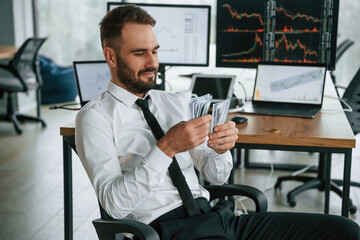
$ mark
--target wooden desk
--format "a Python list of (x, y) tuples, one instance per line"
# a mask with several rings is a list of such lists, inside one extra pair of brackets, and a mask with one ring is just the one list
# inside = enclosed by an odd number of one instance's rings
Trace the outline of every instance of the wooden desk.
[[(355, 138), (340, 104), (338, 100), (330, 97), (324, 97), (323, 109), (330, 109), (338, 112), (321, 112), (316, 118), (311, 119), (243, 114), (249, 119), (246, 124), (242, 124), (237, 126), (239, 130), (239, 137), (236, 143), (237, 147), (252, 149), (262, 149), (292, 151), (319, 152), (326, 161), (326, 172), (325, 197), (325, 213), (327, 213), (329, 208), (330, 179), (331, 157), (331, 153), (344, 153), (344, 164), (343, 181), (344, 179), (342, 206), (342, 215), (348, 217), (348, 208), (350, 188), (351, 162), (352, 148), (355, 148)], [(75, 131), (74, 122), (68, 125), (60, 128), (60, 134), (63, 138), (64, 188), (65, 239), (69, 240), (73, 240), (72, 197), (72, 164), (71, 154), (72, 148), (75, 149), (74, 138)], [(336, 96), (335, 90), (333, 85), (328, 80), (325, 89), (326, 94), (332, 96)], [(268, 131), (271, 129), (279, 129), (278, 133)], [(230, 117), (239, 113), (230, 113)]]
[(14, 57), (15, 53), (17, 52), (18, 48), (13, 46), (0, 46), (0, 59), (3, 59), (10, 58)]
[[(335, 98), (336, 94), (335, 89), (331, 81), (327, 78), (325, 89), (325, 94), (323, 105), (323, 109), (316, 118), (312, 119), (301, 118), (258, 115), (240, 113), (248, 118), (248, 123), (237, 126), (239, 130), (239, 137), (236, 143), (236, 147), (247, 149), (260, 149), (290, 151), (319, 152), (321, 157), (325, 160), (326, 166), (326, 182), (330, 184), (331, 157), (331, 153), (340, 153), (344, 154), (344, 166), (343, 179), (344, 181), (342, 207), (342, 216), (348, 216), (348, 209), (350, 185), (352, 148), (355, 148), (356, 141), (354, 135), (339, 101)], [(329, 211), (329, 191), (330, 186), (326, 183), (325, 196), (325, 214)], [(230, 117), (239, 113), (230, 113)]]

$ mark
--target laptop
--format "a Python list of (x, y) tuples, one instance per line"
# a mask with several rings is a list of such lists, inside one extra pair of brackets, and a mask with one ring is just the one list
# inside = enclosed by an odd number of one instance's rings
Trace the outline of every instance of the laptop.
[(219, 102), (224, 100), (228, 98), (232, 99), (234, 85), (236, 77), (235, 75), (226, 75), (204, 74), (193, 74), (190, 89), (192, 93), (198, 95), (196, 96), (201, 96), (210, 93), (213, 97), (212, 102)]
[(106, 61), (74, 61), (73, 64), (74, 71), (81, 107), (82, 107), (91, 100), (102, 93), (106, 91), (109, 82), (111, 78), (109, 69)]
[(322, 106), (326, 73), (326, 66), (321, 64), (312, 65), (298, 64), (264, 63), (258, 63), (253, 95), (251, 103), (245, 105), (242, 112), (249, 113), (269, 115), (286, 116), (310, 118), (314, 118), (320, 111)]

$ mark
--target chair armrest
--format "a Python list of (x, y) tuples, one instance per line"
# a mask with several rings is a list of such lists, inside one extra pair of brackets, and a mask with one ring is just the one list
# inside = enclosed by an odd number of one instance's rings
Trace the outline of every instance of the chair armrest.
[(244, 185), (234, 184), (227, 184), (220, 186), (216, 186), (212, 185), (204, 186), (210, 193), (210, 200), (213, 200), (218, 198), (222, 198), (226, 196), (230, 196), (237, 195), (245, 196), (253, 200), (255, 204), (256, 210), (256, 212), (266, 212), (268, 206), (267, 199), (264, 193), (262, 192), (258, 189), (254, 187)]
[(131, 233), (143, 240), (160, 240), (160, 239), (156, 231), (150, 226), (141, 222), (136, 221), (132, 220), (122, 219), (112, 220), (95, 219), (93, 222), (99, 238), (99, 240), (104, 240), (115, 239), (115, 235), (121, 233)]
[(13, 69), (8, 65), (7, 65), (0, 63), (0, 69), (4, 69), (4, 70), (8, 71), (14, 75)]
[(339, 85), (335, 84), (335, 87), (338, 88), (342, 89), (346, 89), (346, 87), (344, 86)]

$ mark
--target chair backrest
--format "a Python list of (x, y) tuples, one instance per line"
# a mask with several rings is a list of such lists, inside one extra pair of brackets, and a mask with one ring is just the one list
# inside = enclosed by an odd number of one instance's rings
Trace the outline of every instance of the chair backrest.
[(22, 82), (24, 86), (25, 90), (27, 90), (26, 83), (27, 79), (35, 79), (41, 87), (42, 81), (39, 68), (38, 53), (40, 48), (47, 38), (28, 38), (22, 45), (16, 53), (14, 57), (11, 61), (10, 64), (13, 69), (16, 73)]
[[(338, 45), (336, 49), (336, 64), (338, 61), (341, 57), (355, 42), (351, 40), (347, 39), (346, 39)], [(338, 91), (338, 87), (336, 82), (336, 78), (334, 72), (332, 71), (331, 70), (330, 75), (332, 80), (335, 85), (335, 89), (337, 93), (338, 96), (340, 96), (339, 92)]]
[(347, 39), (345, 40), (340, 44), (339, 45), (336, 49), (336, 63), (344, 53), (355, 43), (354, 41)]
[(352, 110), (352, 112), (346, 112), (347, 117), (354, 134), (356, 134), (360, 132), (360, 67), (357, 72), (347, 88), (346, 89), (343, 95), (343, 100), (344, 100), (351, 106)]

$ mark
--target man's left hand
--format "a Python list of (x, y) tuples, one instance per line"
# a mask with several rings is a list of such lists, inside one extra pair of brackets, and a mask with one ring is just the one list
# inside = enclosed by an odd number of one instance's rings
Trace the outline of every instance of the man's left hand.
[(213, 149), (219, 154), (225, 153), (227, 151), (231, 149), (235, 146), (235, 142), (238, 138), (238, 129), (236, 128), (236, 124), (232, 121), (227, 121), (229, 122), (219, 125), (217, 125), (214, 129), (213, 133), (209, 134), (208, 146)]

